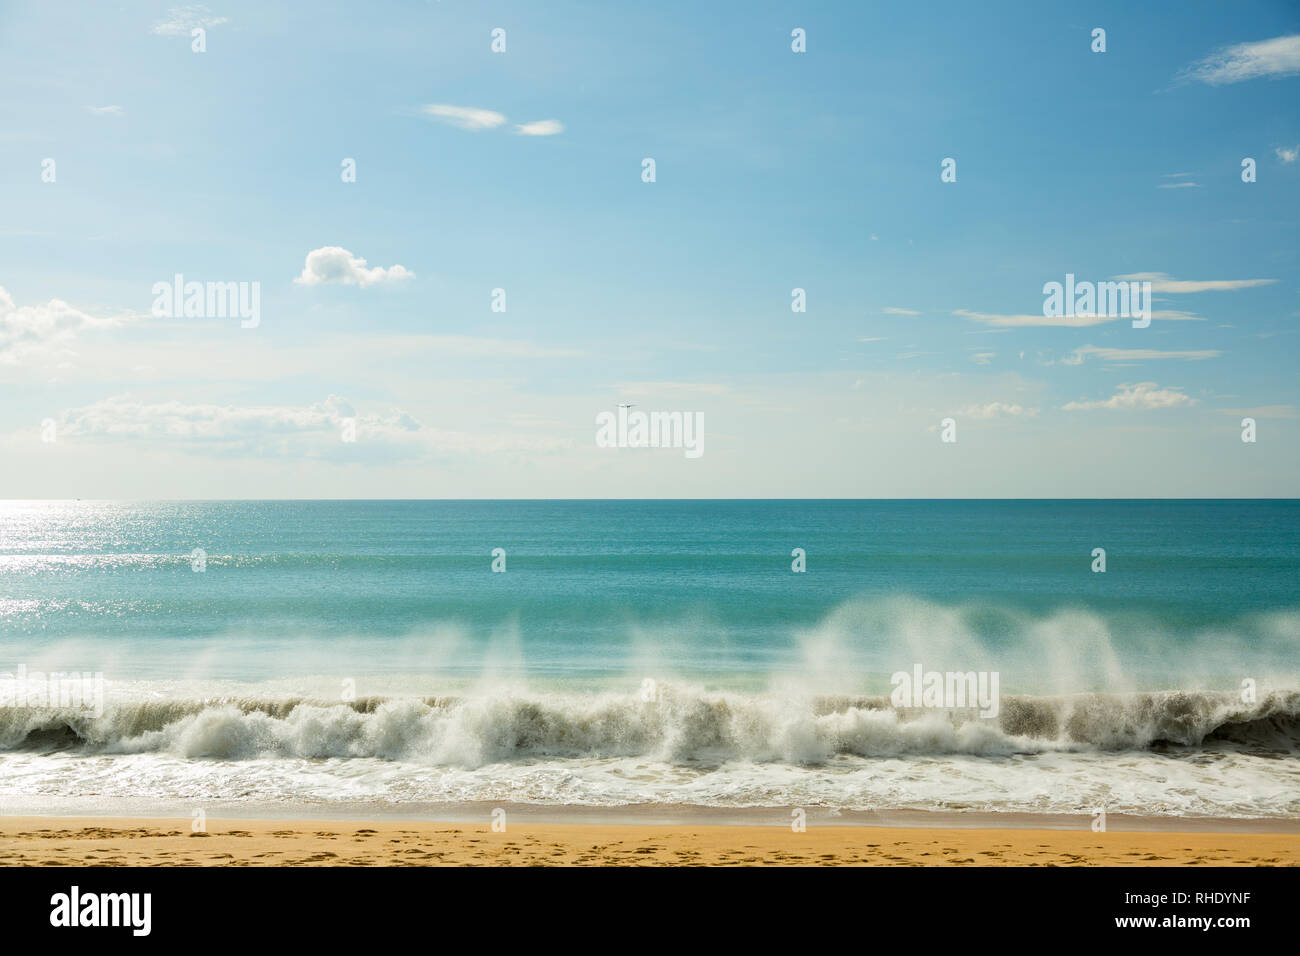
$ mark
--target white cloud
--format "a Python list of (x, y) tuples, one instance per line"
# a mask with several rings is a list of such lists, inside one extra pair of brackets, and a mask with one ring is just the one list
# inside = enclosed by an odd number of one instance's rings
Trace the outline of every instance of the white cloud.
[(1300, 156), (1300, 145), (1288, 148), (1286, 147), (1279, 147), (1275, 149), (1276, 155), (1283, 164), (1290, 164), (1295, 162)]
[(1151, 281), (1153, 293), (1170, 293), (1177, 294), (1207, 291), (1231, 291), (1276, 283), (1276, 279), (1201, 280), (1176, 280), (1161, 272), (1142, 272), (1111, 277), (1120, 280), (1143, 281)]
[[(135, 440), (175, 444), (184, 450), (211, 455), (281, 457), (340, 460), (426, 458), (452, 453), (474, 454), (520, 450), (547, 451), (570, 446), (568, 441), (529, 434), (475, 434), (431, 428), (398, 408), (387, 414), (359, 414), (353, 405), (334, 394), (312, 405), (242, 406), (177, 401), (145, 402), (121, 395), (63, 413), (59, 440)], [(355, 423), (355, 442), (343, 441), (345, 423), (350, 419)]]
[(978, 365), (989, 365), (994, 357), (996, 357), (996, 353), (990, 352), (976, 352), (971, 357), (972, 361)]
[(105, 116), (120, 117), (125, 115), (125, 111), (123, 107), (119, 105), (109, 105), (100, 107), (88, 106), (85, 107), (87, 111), (94, 115)]
[(506, 123), (507, 119), (502, 113), (484, 109), (469, 107), (462, 107), (445, 104), (430, 104), (423, 107), (422, 111), (424, 114), (462, 129), (478, 131), (496, 128)]
[(327, 246), (308, 252), (302, 273), (294, 281), (299, 284), (308, 285), (333, 284), (358, 285), (363, 287), (415, 277), (414, 273), (400, 265), (367, 268), (365, 259), (355, 256), (349, 251), (341, 247)]
[(564, 125), (556, 120), (548, 119), (517, 125), (516, 132), (521, 135), (532, 136), (549, 136), (556, 135), (564, 131)]
[(511, 340), (451, 335), (424, 335), (404, 337), (398, 341), (410, 341), (413, 347), (422, 348), (444, 357), (503, 359), (573, 358), (586, 356), (587, 352), (577, 349), (540, 346), (524, 340)]
[(338, 428), (344, 419), (356, 414), (351, 405), (331, 394), (325, 401), (308, 406), (235, 406), (171, 401), (147, 403), (124, 397), (115, 397), (66, 412), (63, 417), (65, 434), (76, 437), (128, 437), (183, 440), (212, 443), (231, 443), (250, 438), (260, 438)]
[(1088, 356), (1110, 361), (1156, 360), (1174, 360), (1197, 361), (1220, 357), (1222, 353), (1218, 350), (1172, 350), (1166, 351), (1151, 349), (1123, 349), (1086, 345), (1075, 350), (1070, 357), (1063, 359), (1063, 365), (1080, 365)]
[[(967, 310), (955, 310), (952, 314), (989, 325), (1001, 327), (1086, 327), (1116, 321), (1123, 317), (1095, 314), (1091, 315), (1059, 316), (1044, 316), (1040, 314), (1017, 314), (1013, 315), (981, 313)], [(1203, 318), (1183, 311), (1169, 310), (1157, 310), (1150, 313), (1152, 320), (1182, 320), (1203, 321)]]
[(984, 420), (1002, 417), (1030, 417), (1037, 416), (1038, 408), (1027, 408), (1017, 403), (1007, 403), (995, 401), (986, 404), (969, 406), (957, 412), (958, 417), (971, 419)]
[(1215, 52), (1184, 70), (1180, 77), (1196, 80), (1213, 85), (1231, 84), (1261, 77), (1281, 77), (1300, 73), (1300, 33), (1261, 41), (1237, 44)]
[(53, 299), (44, 305), (18, 307), (7, 290), (0, 285), (0, 365), (14, 365), (42, 360), (47, 361), (59, 360), (74, 354), (69, 348), (80, 332), (116, 328), (141, 316), (95, 317), (76, 309), (62, 300)]
[(1220, 413), (1237, 417), (1252, 417), (1258, 419), (1295, 419), (1300, 417), (1296, 407), (1292, 405), (1272, 405), (1252, 408), (1230, 409), (1220, 409)]
[(1197, 404), (1195, 400), (1175, 388), (1162, 389), (1152, 382), (1131, 384), (1121, 384), (1117, 393), (1108, 399), (1090, 402), (1070, 402), (1061, 407), (1066, 410), (1092, 410), (1096, 409), (1129, 410), (1161, 409), (1191, 406)]
[(1192, 181), (1181, 181), (1179, 182), (1158, 184), (1157, 188), (1164, 189), (1195, 188), (1200, 188), (1200, 184)]
[(897, 315), (916, 316), (921, 314), (921, 312), (914, 310), (898, 307), (887, 307), (883, 309), (884, 314)]
[(184, 6), (174, 7), (170, 9), (166, 18), (157, 22), (152, 29), (152, 34), (166, 36), (189, 36), (194, 28), (208, 28), (229, 22), (229, 18), (215, 16), (207, 6), (202, 4), (192, 4)]
[(728, 392), (728, 388), (725, 384), (664, 381), (644, 381), (640, 382), (627, 382), (619, 383), (618, 390), (622, 395), (641, 397), (663, 394), (676, 396), (683, 395), (719, 395)]

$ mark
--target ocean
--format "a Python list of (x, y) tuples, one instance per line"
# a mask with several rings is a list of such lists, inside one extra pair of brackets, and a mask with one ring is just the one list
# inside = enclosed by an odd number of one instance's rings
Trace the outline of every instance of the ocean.
[[(1293, 500), (639, 501), (12, 501), (0, 503), (0, 812), (117, 812), (132, 808), (439, 813), (437, 808), (500, 802), (548, 807), (809, 808), (837, 811), (921, 810), (1251, 818), (1300, 816), (1300, 502)], [(899, 699), (900, 675), (934, 675), (948, 693)], [(994, 699), (952, 698), (968, 676)]]

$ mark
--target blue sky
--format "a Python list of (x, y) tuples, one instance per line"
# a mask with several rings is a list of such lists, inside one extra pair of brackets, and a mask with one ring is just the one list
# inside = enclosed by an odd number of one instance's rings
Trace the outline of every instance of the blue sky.
[[(1300, 9), (1288, 2), (990, 5), (463, 3), (212, 3), (9, 3), (0, 10), (0, 54), (8, 75), (0, 112), (0, 494), (7, 497), (1292, 496), (1300, 493), (1296, 334), (1300, 324)], [(1125, 320), (1041, 325), (1044, 282), (1153, 276), (1156, 318), (1142, 330)], [(703, 414), (706, 453), (595, 446), (595, 415), (620, 403)], [(260, 283), (260, 321), (151, 315), (152, 287), (178, 273), (197, 281)], [(1240, 420), (1257, 419), (1257, 442), (1242, 443)], [(357, 420), (357, 442), (340, 441), (341, 419)], [(957, 443), (940, 441), (944, 417), (957, 421)], [(791, 312), (791, 289), (806, 290), (807, 312)], [(955, 158), (957, 181), (940, 182), (940, 163)], [(807, 52), (791, 52), (792, 29), (806, 30)], [(1241, 181), (1244, 157), (1256, 160), (1256, 182)], [(193, 27), (205, 29), (206, 52), (191, 50)], [(656, 182), (641, 181), (643, 158), (655, 159)], [(1091, 51), (1095, 27), (1106, 29), (1106, 52)], [(340, 178), (344, 158), (356, 160), (356, 182)], [(505, 29), (506, 52), (492, 52), (493, 29)], [(506, 290), (506, 312), (490, 309), (495, 288)]]

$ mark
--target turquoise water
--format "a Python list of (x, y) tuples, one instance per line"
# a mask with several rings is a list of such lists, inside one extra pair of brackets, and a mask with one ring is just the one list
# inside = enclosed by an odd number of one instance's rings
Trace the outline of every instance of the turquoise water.
[[(0, 675), (65, 671), (103, 676), (105, 705), (0, 707), (0, 808), (58, 800), (253, 801), (294, 806), (343, 800), (426, 804), (486, 800), (608, 805), (628, 802), (1069, 811), (1095, 804), (1133, 812), (1252, 816), (1300, 814), (1300, 599), (1300, 501), (617, 501), (7, 502), (0, 505)], [(893, 674), (914, 670), (998, 674), (1002, 706), (992, 718), (947, 707), (912, 712), (890, 700)], [(1094, 573), (1093, 549), (1105, 548), (1106, 572)], [(806, 552), (806, 572), (791, 571), (795, 548)], [(492, 571), (495, 548), (505, 549), (505, 573)]]
[[(761, 675), (803, 663), (798, 637), (850, 603), (877, 602), (879, 613), (843, 638), (873, 665), (871, 640), (895, 622), (887, 600), (902, 596), (964, 611), (964, 624), (984, 647), (1016, 651), (1024, 621), (1071, 610), (1103, 621), (1123, 654), (1128, 640), (1136, 676), (1147, 682), (1181, 676), (1177, 652), (1224, 628), (1255, 638), (1258, 664), (1281, 664), (1259, 628), (1269, 615), (1294, 611), (1300, 570), (1300, 503), (1293, 501), (690, 501), (520, 502), (306, 502), (49, 503), (7, 504), (0, 509), (0, 649), (48, 647), (68, 638), (86, 638), (130, 662), (131, 677), (167, 676), (188, 647), (220, 637), (240, 638), (244, 653), (213, 664), (212, 676), (247, 679), (281, 675), (272, 653), (290, 653), (300, 640), (364, 656), (376, 671), (408, 669), (419, 652), (400, 639), (451, 624), (463, 640), (441, 669), (466, 675), (483, 666), (495, 637), (508, 630), (517, 647), (511, 666), (540, 677), (596, 677), (623, 674), (647, 643), (667, 650), (679, 671), (700, 676)], [(1169, 653), (1164, 661), (1149, 660), (1148, 638), (1157, 632)], [(791, 572), (793, 548), (807, 551), (807, 573)], [(506, 549), (506, 573), (491, 572), (493, 548)], [(1090, 571), (1096, 547), (1106, 549), (1106, 573)], [(206, 571), (192, 571), (193, 549), (206, 551)]]

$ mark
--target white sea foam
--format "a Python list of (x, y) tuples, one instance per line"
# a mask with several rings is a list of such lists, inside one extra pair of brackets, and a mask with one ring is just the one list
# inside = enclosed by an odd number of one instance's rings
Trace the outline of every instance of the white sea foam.
[(268, 696), (176, 697), (156, 699), (156, 690), (111, 704), (101, 718), (55, 709), (0, 710), (0, 796), (77, 795), (296, 802), (371, 800), (389, 803), (491, 800), (607, 806), (650, 802), (734, 806), (824, 805), (847, 808), (972, 808), (1078, 812), (1089, 805), (1130, 812), (1256, 816), (1300, 813), (1296, 758), (1300, 753), (1300, 692), (1272, 692), (1250, 706), (1229, 695), (1194, 692), (1006, 698), (998, 719), (981, 719), (976, 712), (897, 711), (883, 698), (716, 692), (669, 684), (651, 701), (631, 694), (506, 691), (452, 696), (369, 698), (350, 703)]
[[(693, 621), (675, 645), (669, 625), (650, 627), (633, 643), (627, 671), (573, 683), (536, 678), (517, 628), (505, 626), (487, 643), (449, 623), (427, 634), (359, 645), (241, 639), (185, 643), (184, 679), (109, 683), (103, 716), (61, 708), (0, 708), (0, 798), (83, 797), (250, 801), (287, 805), (358, 800), (400, 804), (496, 800), (602, 806), (645, 802), (718, 806), (824, 806), (857, 809), (954, 808), (1076, 812), (1103, 806), (1115, 812), (1259, 816), (1300, 814), (1300, 694), (1294, 672), (1300, 616), (1290, 611), (1244, 619), (1222, 633), (1115, 635), (1107, 619), (1078, 609), (1042, 614), (891, 599), (850, 601), (796, 639), (771, 673), (675, 678), (675, 651), (727, 638)], [(976, 711), (898, 710), (886, 697), (888, 673), (920, 662), (928, 668), (1002, 672), (998, 717), (981, 719)], [(70, 641), (43, 648), (29, 664), (51, 669), (85, 667), (96, 655), (124, 655), (95, 667), (109, 673), (140, 673), (138, 658), (156, 645), (123, 648), (106, 641)], [(358, 660), (375, 661), (377, 674), (359, 680), (360, 700), (340, 702), (340, 674), (355, 674)], [(293, 674), (306, 659), (324, 676), (245, 681), (211, 679), (213, 673)], [(1238, 683), (1248, 675), (1259, 684), (1258, 703), (1243, 703)], [(639, 691), (646, 672), (658, 677), (649, 700)], [(477, 647), (472, 669), (459, 667), (466, 646)], [(975, 626), (993, 612), (1000, 627)]]

